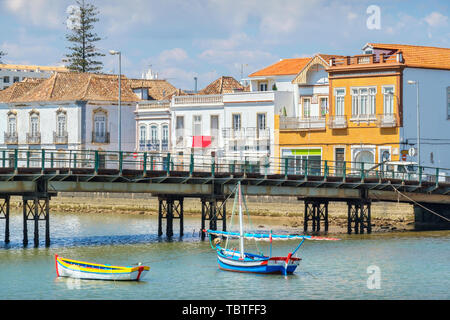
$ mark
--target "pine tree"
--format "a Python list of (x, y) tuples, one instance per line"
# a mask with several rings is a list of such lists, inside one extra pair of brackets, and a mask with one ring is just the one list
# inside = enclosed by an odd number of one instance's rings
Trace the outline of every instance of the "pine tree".
[(0, 63), (2, 63), (2, 59), (5, 55), (6, 57), (6, 53), (2, 51), (0, 51)]
[(103, 63), (96, 58), (105, 56), (105, 54), (100, 53), (95, 46), (96, 42), (102, 40), (93, 30), (94, 24), (100, 20), (96, 17), (99, 12), (96, 7), (91, 4), (85, 3), (85, 0), (77, 0), (77, 7), (73, 6), (68, 10), (73, 10), (67, 20), (68, 29), (72, 32), (66, 34), (66, 38), (72, 45), (66, 48), (70, 49), (70, 53), (65, 55), (66, 59), (63, 59), (64, 62), (68, 63), (67, 68), (72, 71), (77, 72), (100, 72), (103, 67)]

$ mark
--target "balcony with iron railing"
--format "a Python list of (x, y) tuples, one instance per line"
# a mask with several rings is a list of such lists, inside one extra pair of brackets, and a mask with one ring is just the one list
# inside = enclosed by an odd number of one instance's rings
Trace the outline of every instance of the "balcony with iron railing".
[(108, 132), (94, 132), (96, 131), (92, 132), (92, 143), (97, 143), (106, 144), (110, 143), (110, 133)]
[(188, 105), (206, 105), (223, 104), (223, 95), (187, 95), (183, 96), (173, 96), (173, 105), (175, 106)]
[(344, 129), (348, 127), (347, 117), (344, 115), (330, 115), (328, 118), (328, 127), (331, 129)]
[(377, 123), (378, 127), (383, 128), (392, 128), (398, 126), (399, 123), (398, 116), (397, 114), (379, 114), (381, 115), (377, 115)]
[(330, 64), (331, 68), (335, 67), (354, 66), (358, 65), (391, 64), (397, 64), (403, 62), (403, 58), (401, 53), (397, 53), (389, 55), (382, 53), (377, 54), (365, 54), (352, 56), (340, 57), (334, 57), (330, 59)]
[(232, 128), (225, 128), (222, 130), (225, 148), (231, 151), (268, 151), (270, 148), (270, 128), (247, 127), (238, 129)]
[(31, 133), (27, 133), (26, 138), (27, 144), (40, 144), (41, 142), (41, 133), (39, 132), (35, 132)]
[(324, 116), (315, 116), (299, 118), (295, 117), (290, 117), (280, 116), (280, 130), (289, 130), (308, 131), (321, 130), (325, 130), (326, 126), (326, 120)]
[(54, 130), (53, 134), (53, 138), (54, 144), (68, 144), (68, 133), (67, 131), (61, 132), (55, 132)]
[(18, 133), (16, 132), (5, 132), (4, 135), (4, 143), (7, 144), (18, 144)]

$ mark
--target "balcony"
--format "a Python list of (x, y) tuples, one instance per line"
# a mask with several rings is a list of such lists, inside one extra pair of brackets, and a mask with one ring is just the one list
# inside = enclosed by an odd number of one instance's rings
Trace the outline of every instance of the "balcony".
[(173, 103), (175, 106), (188, 105), (206, 105), (223, 104), (223, 95), (187, 95), (185, 96), (174, 96), (173, 99)]
[(41, 142), (41, 136), (40, 132), (36, 133), (27, 133), (26, 138), (27, 144), (40, 144)]
[(106, 144), (110, 143), (110, 133), (108, 132), (92, 132), (92, 143), (97, 143)]
[(55, 132), (54, 130), (53, 135), (53, 140), (54, 144), (68, 144), (68, 132), (64, 131), (65, 132)]
[(368, 122), (373, 122), (377, 121), (377, 116), (374, 114), (355, 114), (351, 116), (350, 121), (359, 123), (361, 122), (365, 122), (370, 123)]
[(346, 116), (340, 115), (330, 115), (329, 118), (328, 123), (328, 127), (332, 129), (344, 129), (348, 127), (347, 119)]
[(7, 144), (18, 144), (18, 136), (17, 132), (8, 133), (10, 132), (5, 132), (4, 135), (4, 143)]
[(377, 125), (381, 128), (392, 128), (397, 126), (398, 124), (397, 115), (395, 114), (382, 114), (377, 116)]
[(362, 65), (385, 64), (395, 64), (403, 62), (403, 58), (401, 53), (397, 53), (390, 55), (381, 53), (377, 54), (367, 54), (351, 56), (341, 57), (335, 57), (330, 59), (330, 67), (341, 67), (355, 65)]
[(159, 152), (160, 150), (160, 143), (159, 141), (145, 140), (141, 140), (140, 139), (139, 144), (140, 151), (148, 151)]
[(222, 130), (225, 146), (225, 148), (231, 151), (266, 151), (270, 149), (270, 129), (268, 128), (261, 129), (253, 127), (246, 128), (237, 129), (231, 128), (225, 128)]
[(280, 130), (289, 130), (308, 131), (321, 130), (325, 130), (326, 124), (325, 117), (304, 117), (306, 118), (288, 117), (280, 116)]

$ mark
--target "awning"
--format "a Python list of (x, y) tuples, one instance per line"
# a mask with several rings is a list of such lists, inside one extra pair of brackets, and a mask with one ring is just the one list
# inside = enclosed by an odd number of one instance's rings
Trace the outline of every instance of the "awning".
[(193, 148), (206, 148), (211, 145), (211, 136), (193, 136), (192, 145)]

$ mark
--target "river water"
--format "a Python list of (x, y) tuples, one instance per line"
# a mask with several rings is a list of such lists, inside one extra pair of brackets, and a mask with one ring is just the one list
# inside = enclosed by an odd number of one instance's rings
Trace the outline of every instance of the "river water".
[[(11, 215), (11, 243), (4, 245), (4, 222), (0, 220), (0, 292), (2, 299), (187, 299), (272, 299), (279, 300), (302, 299), (450, 299), (450, 231), (392, 233), (365, 235), (339, 235), (342, 241), (305, 241), (298, 255), (303, 259), (295, 274), (290, 276), (245, 274), (223, 271), (218, 268), (215, 252), (211, 249), (209, 241), (201, 241), (198, 235), (200, 218), (185, 218), (185, 234), (181, 240), (178, 236), (178, 221), (173, 222), (175, 235), (170, 241), (165, 237), (157, 238), (157, 220), (156, 216), (109, 214), (60, 214), (51, 212), (51, 246), (46, 249), (42, 239), (39, 248), (33, 248), (33, 223), (29, 225), (29, 247), (22, 247), (22, 217), (18, 214)], [(118, 265), (129, 265), (139, 262), (149, 265), (151, 269), (144, 280), (139, 282), (118, 282), (79, 280), (56, 277), (54, 258), (55, 253), (67, 258)], [(273, 243), (273, 255), (285, 254), (297, 246), (297, 241), (282, 241)], [(268, 252), (267, 244), (259, 244), (261, 250)], [(272, 225), (273, 232), (283, 231)], [(44, 234), (43, 223), (40, 232), (42, 238)]]

